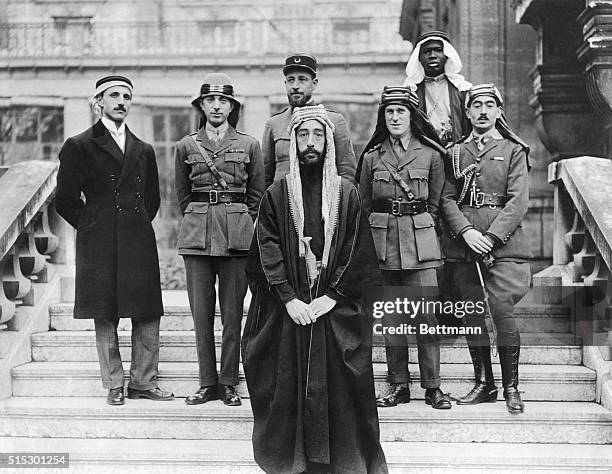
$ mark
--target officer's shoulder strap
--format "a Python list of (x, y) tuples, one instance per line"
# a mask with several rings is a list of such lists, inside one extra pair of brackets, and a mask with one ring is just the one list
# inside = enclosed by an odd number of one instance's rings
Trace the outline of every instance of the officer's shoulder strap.
[(382, 145), (382, 143), (378, 143), (372, 147), (365, 152), (365, 154), (369, 154), (374, 152), (380, 149)]
[(271, 115), (271, 117), (274, 117), (282, 114), (288, 110), (289, 108), (289, 106), (288, 106), (283, 109)]

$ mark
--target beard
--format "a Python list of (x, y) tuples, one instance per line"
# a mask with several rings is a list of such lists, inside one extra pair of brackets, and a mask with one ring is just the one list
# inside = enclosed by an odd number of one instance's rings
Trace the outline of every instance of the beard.
[(311, 97), (304, 94), (300, 95), (293, 96), (292, 94), (287, 94), (288, 100), (291, 107), (301, 107), (307, 104)]
[(301, 166), (308, 166), (308, 167), (322, 164), (325, 152), (319, 152), (314, 149), (306, 149), (297, 153), (298, 160)]

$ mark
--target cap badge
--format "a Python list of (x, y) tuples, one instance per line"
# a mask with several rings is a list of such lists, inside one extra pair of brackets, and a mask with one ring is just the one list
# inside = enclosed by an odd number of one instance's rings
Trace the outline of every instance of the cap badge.
[(294, 63), (299, 63), (301, 62), (301, 58), (297, 57), (295, 58), (294, 59)]

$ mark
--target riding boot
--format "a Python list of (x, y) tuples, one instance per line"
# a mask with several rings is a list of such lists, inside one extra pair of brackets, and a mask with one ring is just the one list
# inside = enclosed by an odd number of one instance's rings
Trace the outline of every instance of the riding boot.
[(494, 380), (492, 369), (490, 350), (489, 346), (477, 345), (468, 345), (469, 350), (472, 360), (475, 376), (475, 385), (469, 393), (457, 400), (457, 404), (462, 405), (470, 405), (488, 402), (492, 403), (496, 401), (498, 392)]
[(524, 410), (524, 404), (521, 399), (518, 389), (519, 376), (518, 375), (518, 366), (520, 350), (520, 343), (515, 345), (500, 345), (498, 348), (502, 374), (502, 380), (504, 391), (504, 396), (508, 411), (513, 414), (522, 413)]

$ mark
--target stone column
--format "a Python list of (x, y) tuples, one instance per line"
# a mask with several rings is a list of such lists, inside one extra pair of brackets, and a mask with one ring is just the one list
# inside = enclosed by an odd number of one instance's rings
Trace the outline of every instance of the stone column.
[(578, 50), (578, 57), (584, 68), (588, 98), (597, 114), (602, 121), (602, 125), (605, 131), (604, 152), (608, 157), (612, 158), (612, 1), (587, 1), (585, 9), (578, 18), (578, 23), (582, 28), (582, 37), (583, 41)]
[(88, 104), (87, 98), (83, 97), (76, 97), (72, 98), (65, 98), (63, 115), (64, 117), (64, 138), (66, 139), (82, 132), (92, 124), (92, 114), (91, 109)]
[(579, 62), (576, 53), (582, 41), (582, 35), (577, 19), (584, 7), (584, 0), (514, 0), (512, 6), (515, 10), (517, 22), (531, 25), (538, 34), (538, 44), (536, 54), (536, 64), (531, 73), (533, 83), (534, 95), (529, 103), (535, 111), (536, 125), (541, 140), (556, 160), (568, 157), (584, 155), (600, 155), (604, 152), (602, 120), (595, 114), (587, 95), (587, 88), (582, 67)]

